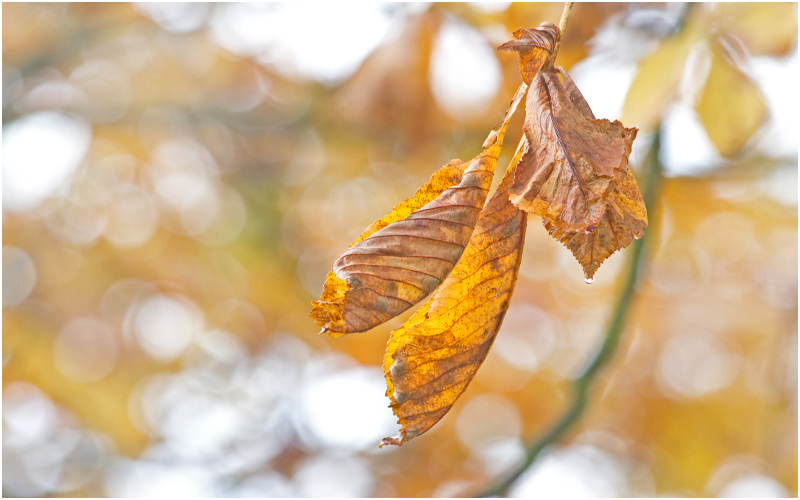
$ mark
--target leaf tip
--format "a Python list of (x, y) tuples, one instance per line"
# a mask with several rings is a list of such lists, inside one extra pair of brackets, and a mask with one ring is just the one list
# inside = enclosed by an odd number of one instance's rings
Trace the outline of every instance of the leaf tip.
[[(333, 339), (336, 338), (341, 337), (348, 334), (348, 332), (333, 331), (326, 328), (324, 329), (326, 334), (327, 333), (329, 337)], [(320, 332), (320, 334), (322, 333), (324, 332)]]
[(420, 434), (420, 430), (406, 430), (401, 428), (401, 429), (396, 436), (383, 438), (379, 447), (381, 448), (386, 445), (390, 445), (401, 446), (406, 442), (416, 437)]

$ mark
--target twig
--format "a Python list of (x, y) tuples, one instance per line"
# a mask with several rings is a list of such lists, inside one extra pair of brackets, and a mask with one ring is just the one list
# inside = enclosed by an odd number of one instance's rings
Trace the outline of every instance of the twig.
[[(524, 460), (520, 465), (504, 478), (474, 496), (481, 497), (497, 496), (504, 493), (533, 463), (542, 451), (562, 435), (581, 415), (586, 405), (588, 389), (599, 369), (611, 358), (617, 345), (631, 304), (635, 289), (644, 267), (643, 251), (654, 228), (651, 222), (651, 226), (642, 238), (633, 242), (622, 289), (618, 298), (611, 320), (606, 329), (602, 345), (586, 369), (573, 383), (574, 398), (572, 404), (558, 422), (546, 433), (527, 448)], [(657, 192), (661, 176), (661, 167), (658, 160), (658, 154), (660, 147), (660, 132), (657, 131), (646, 162), (644, 193), (643, 197), (652, 221), (656, 219), (654, 203), (657, 199)]]
[(559, 37), (553, 50), (553, 52), (550, 58), (550, 64), (553, 65), (557, 56), (567, 23), (569, 19), (574, 2), (566, 2), (563, 9), (561, 18), (559, 24), (560, 37)]

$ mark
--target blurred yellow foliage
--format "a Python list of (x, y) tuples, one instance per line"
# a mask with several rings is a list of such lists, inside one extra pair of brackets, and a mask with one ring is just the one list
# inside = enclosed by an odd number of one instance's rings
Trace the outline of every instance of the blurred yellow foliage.
[[(3, 7), (3, 494), (10, 496), (407, 496), (462, 495), (482, 488), (514, 464), (527, 444), (558, 419), (569, 400), (569, 385), (594, 351), (618, 292), (626, 251), (610, 256), (589, 286), (568, 251), (542, 231), (528, 231), (515, 294), (487, 360), (468, 390), (431, 432), (399, 449), (376, 445), (398, 428), (385, 397), (380, 360), (391, 332), (409, 318), (408, 312), (366, 333), (330, 340), (307, 320), (308, 302), (319, 296), (331, 262), (396, 200), (407, 198), (450, 158), (472, 158), (519, 83), (516, 56), (493, 52), (515, 29), (557, 21), (563, 4), (332, 5), (256, 4), (5, 3)], [(684, 4), (576, 4), (558, 56), (592, 106), (617, 107), (626, 126), (642, 128), (629, 163), (636, 176), (656, 125), (662, 123), (665, 178), (657, 206), (648, 208), (653, 241), (616, 355), (599, 375), (582, 418), (509, 493), (623, 496), (797, 495), (797, 144), (785, 111), (796, 107), (796, 81), (770, 81), (752, 68), (797, 68), (797, 4), (697, 4), (684, 15)], [(689, 109), (697, 142), (670, 143), (676, 105)], [(514, 118), (506, 142), (519, 142), (522, 118)], [(625, 92), (617, 77), (628, 70), (634, 84)], [(508, 165), (511, 150), (497, 160)]]
[(723, 156), (730, 156), (738, 152), (761, 125), (767, 116), (767, 109), (756, 86), (748, 77), (728, 63), (722, 54), (722, 48), (715, 44), (712, 49), (711, 64), (706, 84), (697, 106), (701, 121), (711, 140)]

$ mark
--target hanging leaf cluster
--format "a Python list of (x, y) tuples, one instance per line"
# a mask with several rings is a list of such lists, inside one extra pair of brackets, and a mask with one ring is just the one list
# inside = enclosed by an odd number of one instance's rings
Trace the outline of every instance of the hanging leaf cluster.
[[(620, 122), (597, 119), (568, 74), (552, 64), (561, 31), (552, 23), (544, 23), (537, 29), (518, 29), (511, 40), (497, 49), (519, 52), (522, 81), (500, 124), (491, 131), (480, 153), (470, 161), (451, 160), (410, 198), (397, 205), (389, 214), (372, 224), (334, 263), (319, 300), (312, 303), (311, 317), (332, 337), (366, 331), (393, 318), (430, 295), (429, 299), (408, 321), (391, 334), (384, 361), (388, 398), (401, 426), (398, 436), (383, 439), (383, 444), (399, 445), (427, 431), (449, 411), (482, 364), (497, 334), (509, 304), (521, 262), (528, 212), (540, 216), (548, 233), (565, 245), (582, 266), (588, 283), (606, 258), (643, 235), (647, 224), (646, 210), (635, 179), (628, 167), (628, 158), (637, 129), (624, 127)], [(525, 101), (524, 135), (496, 192), (486, 201), (508, 124), (523, 97)]]

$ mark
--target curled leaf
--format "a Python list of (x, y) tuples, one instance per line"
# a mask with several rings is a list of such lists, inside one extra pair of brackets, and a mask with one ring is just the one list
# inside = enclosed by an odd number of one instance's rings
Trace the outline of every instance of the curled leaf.
[[(468, 245), (452, 272), (425, 305), (400, 328), (394, 331), (388, 345), (384, 363), (388, 398), (402, 428), (397, 436), (383, 439), (381, 446), (388, 444), (399, 445), (427, 431), (446, 414), (466, 388), (487, 355), (506, 312), (517, 276), (524, 242), (527, 214), (510, 203), (507, 190), (512, 180), (510, 168), (499, 187), (482, 212)], [(512, 164), (519, 160), (524, 146), (521, 142)]]
[(615, 252), (630, 245), (633, 239), (642, 237), (647, 224), (647, 216), (645, 206), (637, 184), (630, 170), (626, 168), (621, 178), (606, 196), (606, 209), (595, 229), (589, 232), (578, 231), (574, 232), (566, 231), (545, 220), (544, 225), (550, 235), (563, 244), (571, 251), (583, 268), (586, 280), (590, 282), (602, 262)]
[(634, 178), (628, 168), (628, 157), (638, 129), (625, 127), (619, 122), (595, 118), (584, 98), (568, 75), (559, 68), (564, 80), (563, 86), (556, 73), (538, 73), (528, 94), (524, 130), (530, 146), (515, 168), (514, 181), (509, 191), (511, 201), (521, 209), (541, 216), (550, 234), (570, 248), (583, 267), (587, 279), (591, 279), (600, 263), (613, 252), (628, 245), (633, 237), (641, 237), (647, 223), (646, 210)]
[(555, 73), (539, 73), (535, 77), (526, 102), (526, 117), (524, 128), (530, 147), (515, 168), (514, 182), (509, 190), (512, 202), (520, 208), (540, 216), (569, 231), (588, 230), (598, 222), (604, 210), (604, 196), (611, 184), (627, 166), (627, 158), (636, 130), (624, 128), (621, 123), (594, 119), (588, 107), (569, 77), (565, 75), (565, 81), (572, 91), (567, 91)]
[(524, 95), (527, 86), (521, 85), (499, 127), (491, 133), (480, 154), (467, 163), (454, 160), (434, 174), (430, 182), (421, 188), (414, 197), (396, 206), (390, 214), (372, 224), (335, 262), (332, 271), (328, 274), (320, 300), (312, 303), (311, 317), (332, 337), (369, 330), (401, 313), (421, 300), (440, 284), (457, 262), (469, 240), (489, 190), (508, 121)]
[(543, 22), (539, 28), (530, 30), (521, 28), (512, 33), (514, 39), (499, 46), (496, 50), (518, 51), (520, 59), (520, 73), (523, 80), (529, 86), (533, 78), (548, 61), (560, 36), (560, 28), (549, 22)]

